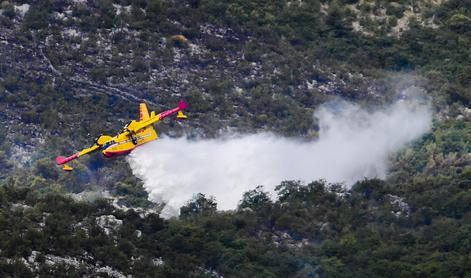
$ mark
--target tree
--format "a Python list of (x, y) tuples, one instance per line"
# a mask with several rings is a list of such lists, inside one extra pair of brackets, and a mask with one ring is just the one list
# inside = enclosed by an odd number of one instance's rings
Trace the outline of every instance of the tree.
[(200, 215), (209, 215), (215, 213), (217, 209), (217, 204), (214, 197), (206, 198), (205, 194), (199, 193), (184, 206), (180, 208), (180, 214), (182, 218)]
[(334, 1), (329, 7), (325, 22), (327, 26), (327, 30), (329, 34), (335, 37), (339, 37), (346, 36), (352, 29), (351, 24), (346, 19), (346, 15), (343, 9)]
[(257, 186), (256, 189), (251, 190), (246, 192), (243, 194), (243, 198), (239, 204), (239, 209), (247, 208), (256, 209), (271, 204), (271, 201), (268, 193), (263, 191), (263, 186)]
[(48, 158), (44, 158), (37, 161), (35, 167), (35, 173), (39, 175), (40, 175), (46, 179), (57, 179), (59, 176), (56, 165)]
[(44, 1), (44, 3), (42, 3), (29, 9), (29, 10), (25, 15), (23, 22), (23, 28), (27, 29), (31, 29), (34, 30), (46, 28), (48, 25), (51, 14), (51, 7), (49, 1)]
[(3, 11), (3, 15), (11, 19), (13, 19), (14, 18), (16, 14), (13, 4), (9, 2), (5, 1), (3, 1), (0, 6)]
[(471, 30), (471, 18), (463, 14), (459, 13), (454, 15), (450, 18), (448, 22), (450, 29), (451, 29), (459, 33), (464, 33), (470, 30)]
[(364, 196), (367, 200), (368, 199), (380, 200), (385, 193), (386, 193), (385, 182), (379, 179), (365, 179), (365, 180), (358, 182), (353, 186), (352, 191), (359, 193)]

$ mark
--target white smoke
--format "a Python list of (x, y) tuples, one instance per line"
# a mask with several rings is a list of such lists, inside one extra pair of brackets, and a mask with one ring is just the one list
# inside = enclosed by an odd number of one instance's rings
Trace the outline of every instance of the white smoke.
[(367, 111), (355, 105), (344, 102), (322, 106), (315, 115), (320, 124), (319, 136), (318, 140), (309, 142), (281, 137), (271, 133), (261, 133), (250, 135), (228, 135), (218, 139), (198, 140), (164, 138), (138, 148), (130, 155), (128, 160), (134, 174), (142, 180), (146, 189), (153, 200), (167, 203), (163, 215), (169, 216), (178, 214), (178, 209), (197, 193), (201, 193), (216, 197), (219, 209), (234, 209), (245, 191), (252, 189), (259, 185), (264, 185), (266, 190), (273, 192), (274, 186), (285, 180), (302, 180), (308, 182), (319, 179), (324, 179), (330, 182), (343, 182), (348, 186), (361, 179), (375, 177), (384, 178), (387, 173), (389, 156), (428, 131), (431, 125), (432, 115), (429, 103), (416, 100), (401, 100), (384, 109), (373, 111)]

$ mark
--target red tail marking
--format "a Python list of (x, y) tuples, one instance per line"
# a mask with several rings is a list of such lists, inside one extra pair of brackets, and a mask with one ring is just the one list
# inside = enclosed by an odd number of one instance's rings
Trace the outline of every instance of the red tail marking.
[(162, 119), (166, 118), (167, 117), (172, 114), (177, 113), (177, 112), (187, 108), (188, 106), (188, 105), (185, 101), (181, 100), (176, 108), (169, 110), (163, 112), (159, 114), (159, 118)]
[(58, 165), (61, 165), (66, 163), (72, 160), (77, 158), (79, 155), (79, 153), (77, 153), (71, 156), (66, 158), (67, 157), (60, 156), (56, 157), (56, 161)]
[(180, 100), (178, 104), (178, 108), (181, 110), (189, 108), (188, 107), (187, 101), (186, 103), (184, 100)]

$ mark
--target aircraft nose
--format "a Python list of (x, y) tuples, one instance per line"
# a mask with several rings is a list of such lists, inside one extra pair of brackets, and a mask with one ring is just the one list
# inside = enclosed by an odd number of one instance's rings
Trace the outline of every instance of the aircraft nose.
[(110, 158), (114, 156), (114, 154), (110, 152), (106, 151), (104, 151), (102, 152), (105, 157)]

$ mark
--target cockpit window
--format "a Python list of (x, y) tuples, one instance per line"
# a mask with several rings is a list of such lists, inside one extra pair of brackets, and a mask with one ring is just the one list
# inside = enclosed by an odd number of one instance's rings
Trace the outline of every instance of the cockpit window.
[(112, 140), (108, 142), (103, 145), (104, 150), (105, 149), (109, 147), (114, 144), (116, 143), (114, 142), (116, 141)]

